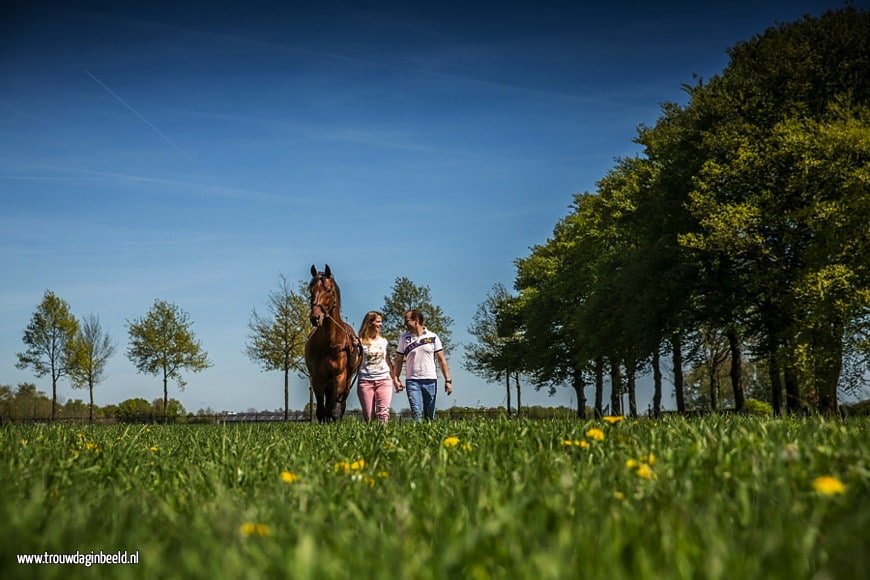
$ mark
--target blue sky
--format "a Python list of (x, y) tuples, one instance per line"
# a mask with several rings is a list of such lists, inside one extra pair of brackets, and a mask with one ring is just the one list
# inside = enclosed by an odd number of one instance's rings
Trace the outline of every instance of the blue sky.
[[(138, 374), (126, 357), (127, 321), (143, 316), (158, 297), (187, 311), (214, 367), (188, 377), (186, 391), (171, 390), (190, 412), (209, 406), (217, 410), (274, 409), (283, 405), (281, 374), (263, 372), (243, 354), (252, 308), (261, 311), (281, 272), (291, 280), (307, 279), (310, 265), (329, 263), (342, 289), (345, 318), (356, 328), (366, 310), (379, 308), (399, 275), (430, 287), (433, 301), (454, 318), (454, 341), (463, 342), (476, 307), (496, 281), (512, 287), (515, 260), (546, 239), (576, 193), (593, 189), (618, 156), (633, 155), (636, 126), (655, 123), (662, 101), (685, 101), (680, 85), (720, 72), (727, 62), (726, 49), (772, 25), (842, 5), (821, 1), (431, 3), (219, 1), (207, 2), (4, 2), (0, 33), (0, 385), (30, 381), (50, 393), (50, 381), (14, 367), (23, 331), (47, 288), (67, 301), (76, 315), (96, 314), (119, 348), (94, 396), (99, 405), (139, 396), (151, 400), (163, 394), (159, 378)], [(462, 349), (447, 353), (455, 379), (454, 397), (440, 396), (438, 405), (504, 405), (504, 391), (461, 370)], [(551, 398), (524, 388), (524, 403), (575, 405), (570, 388)], [(290, 407), (301, 408), (307, 400), (306, 383), (292, 379)], [(59, 396), (88, 399), (63, 381)], [(395, 410), (408, 406), (404, 396), (395, 397)], [(642, 391), (639, 404), (645, 409), (650, 395)]]

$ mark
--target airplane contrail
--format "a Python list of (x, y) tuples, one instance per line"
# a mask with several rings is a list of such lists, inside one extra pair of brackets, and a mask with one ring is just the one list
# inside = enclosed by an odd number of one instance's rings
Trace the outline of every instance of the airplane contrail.
[(84, 72), (106, 91), (122, 104), (131, 112), (135, 115), (147, 125), (164, 140), (176, 150), (189, 159), (191, 158), (189, 154), (180, 147), (162, 132), (128, 103), (113, 91), (94, 75), (89, 70), (85, 69)]

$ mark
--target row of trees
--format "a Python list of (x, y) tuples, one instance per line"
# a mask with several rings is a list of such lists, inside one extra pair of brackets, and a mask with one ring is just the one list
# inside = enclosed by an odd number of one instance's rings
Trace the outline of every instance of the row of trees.
[(515, 295), (500, 285), (493, 288), (468, 330), (479, 340), (468, 352), (467, 367), (490, 380), (507, 380), (525, 372), (538, 387), (570, 384), (577, 392), (579, 410), (585, 406), (584, 386), (595, 384), (595, 408), (601, 413), (604, 376), (610, 374), (612, 413), (623, 413), (623, 395), (627, 395), (629, 414), (636, 414), (635, 381), (640, 372), (653, 373), (655, 414), (661, 411), (662, 383), (661, 356), (671, 355), (677, 410), (686, 411), (684, 356), (694, 351), (709, 391), (703, 402), (717, 409), (720, 377), (726, 367), (735, 409), (746, 406), (746, 352), (766, 373), (767, 390), (775, 412), (801, 410), (812, 405), (825, 414), (838, 411), (838, 389), (856, 391), (866, 384), (870, 351), (870, 69), (870, 13), (849, 7), (775, 27), (728, 50), (730, 61), (721, 74), (685, 87), (688, 104), (665, 103), (655, 126), (640, 126), (636, 140), (643, 153), (618, 160), (593, 191), (575, 195), (570, 213), (556, 224), (552, 237), (516, 263)]
[[(69, 304), (48, 289), (24, 331), (23, 340), (26, 350), (17, 354), (17, 367), (22, 369), (31, 368), (37, 377), (50, 376), (52, 388), (50, 417), (53, 422), (57, 414), (57, 384), (62, 377), (67, 377), (74, 388), (87, 388), (89, 393), (89, 421), (93, 420), (94, 409), (93, 396), (94, 387), (105, 379), (106, 364), (117, 348), (95, 314), (91, 314), (79, 320), (72, 314)], [(185, 386), (181, 370), (200, 371), (211, 365), (201, 345), (195, 338), (188, 315), (176, 305), (157, 299), (147, 315), (128, 323), (129, 345), (127, 356), (140, 372), (160, 376), (163, 380), (163, 413), (166, 417), (171, 409), (168, 394), (168, 380), (175, 379), (180, 389)]]
[[(118, 403), (101, 406), (93, 404), (87, 404), (79, 399), (71, 399), (62, 404), (55, 404), (56, 415), (61, 419), (93, 422), (101, 418), (124, 421), (133, 421), (152, 420), (156, 418), (173, 419), (184, 416), (186, 412), (182, 404), (175, 399), (171, 399), (165, 410), (163, 398), (157, 398), (150, 402), (142, 398), (131, 398)], [(50, 417), (53, 404), (52, 400), (34, 384), (25, 382), (19, 384), (15, 390), (10, 385), (0, 385), (0, 424), (9, 421), (40, 421)]]

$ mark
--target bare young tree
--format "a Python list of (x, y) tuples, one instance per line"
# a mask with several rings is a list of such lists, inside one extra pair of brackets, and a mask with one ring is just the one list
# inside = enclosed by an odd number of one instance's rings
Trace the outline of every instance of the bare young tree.
[(115, 353), (116, 347), (112, 342), (109, 336), (103, 329), (97, 316), (89, 313), (82, 321), (76, 336), (71, 345), (70, 368), (69, 373), (74, 388), (89, 388), (89, 423), (93, 423), (93, 413), (94, 409), (93, 394), (94, 386), (102, 381), (105, 377), (105, 367), (109, 358)]

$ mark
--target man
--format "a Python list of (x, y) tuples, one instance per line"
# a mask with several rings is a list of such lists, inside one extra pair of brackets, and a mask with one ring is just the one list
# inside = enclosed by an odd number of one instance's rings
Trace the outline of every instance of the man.
[(405, 384), (397, 386), (397, 393), (406, 387), (411, 410), (415, 421), (424, 418), (428, 420), (434, 419), (437, 388), (436, 359), (445, 380), (445, 390), (448, 397), (452, 392), (452, 381), (441, 341), (438, 335), (425, 328), (423, 314), (417, 310), (409, 310), (404, 315), (405, 332), (400, 336), (394, 361), (394, 375), (399, 378), (404, 363), (406, 369)]

